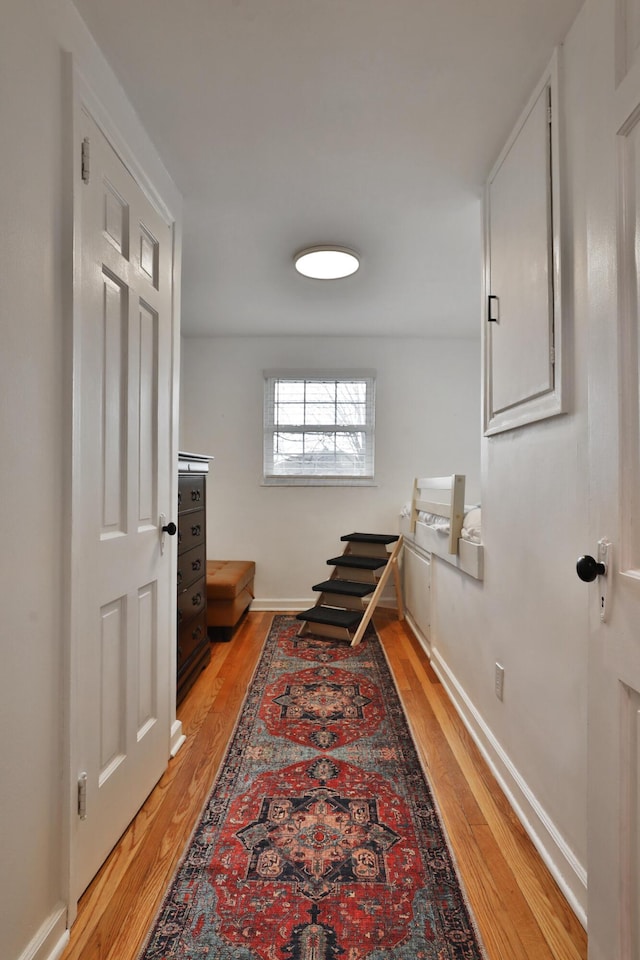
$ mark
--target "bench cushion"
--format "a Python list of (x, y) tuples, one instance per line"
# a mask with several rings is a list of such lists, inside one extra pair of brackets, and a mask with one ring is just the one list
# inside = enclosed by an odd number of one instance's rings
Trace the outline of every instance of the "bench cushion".
[(255, 561), (229, 561), (207, 560), (207, 600), (232, 600), (249, 587), (255, 575)]

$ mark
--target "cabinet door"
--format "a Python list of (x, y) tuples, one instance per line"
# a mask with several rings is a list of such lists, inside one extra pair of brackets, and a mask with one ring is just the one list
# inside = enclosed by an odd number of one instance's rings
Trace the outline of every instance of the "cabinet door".
[(488, 181), (485, 202), (486, 235), (485, 266), (487, 309), (485, 328), (485, 432), (494, 433), (562, 412), (561, 400), (559, 264), (556, 161), (557, 145), (553, 120), (556, 96), (554, 61), (520, 119)]
[(413, 630), (424, 649), (430, 654), (431, 649), (430, 640), (431, 612), (431, 557), (416, 548), (406, 539), (403, 546), (403, 579), (405, 614)]

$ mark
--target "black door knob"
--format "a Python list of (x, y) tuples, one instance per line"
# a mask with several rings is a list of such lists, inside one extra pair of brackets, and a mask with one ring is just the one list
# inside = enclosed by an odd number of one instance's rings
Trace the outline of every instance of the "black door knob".
[(596, 561), (591, 555), (586, 555), (579, 558), (576, 564), (576, 570), (579, 578), (585, 582), (591, 582), (595, 580), (598, 575), (605, 575), (606, 569), (604, 564)]
[(170, 522), (162, 527), (162, 532), (166, 533), (170, 536), (174, 536), (176, 534), (177, 530), (176, 524), (174, 522)]

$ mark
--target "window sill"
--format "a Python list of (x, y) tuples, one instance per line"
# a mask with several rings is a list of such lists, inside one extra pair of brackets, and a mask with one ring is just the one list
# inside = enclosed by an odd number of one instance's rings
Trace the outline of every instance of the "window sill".
[(378, 485), (373, 478), (355, 478), (299, 477), (268, 477), (262, 479), (261, 486), (321, 486), (325, 487), (329, 486), (350, 487), (377, 487)]

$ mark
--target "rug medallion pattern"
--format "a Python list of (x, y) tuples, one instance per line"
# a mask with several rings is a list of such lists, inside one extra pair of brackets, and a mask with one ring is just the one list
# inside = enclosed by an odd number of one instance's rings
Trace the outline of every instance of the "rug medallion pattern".
[(290, 616), (276, 616), (216, 783), (143, 952), (140, 960), (393, 960), (480, 960), (484, 957), (382, 648), (373, 629), (355, 649), (341, 642), (296, 635), (300, 623)]

